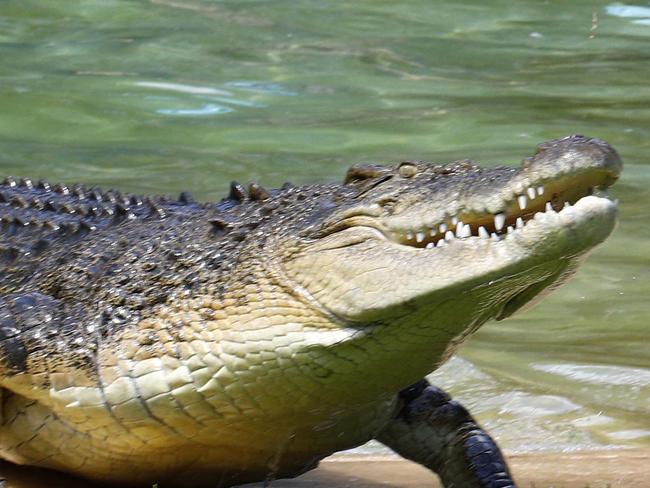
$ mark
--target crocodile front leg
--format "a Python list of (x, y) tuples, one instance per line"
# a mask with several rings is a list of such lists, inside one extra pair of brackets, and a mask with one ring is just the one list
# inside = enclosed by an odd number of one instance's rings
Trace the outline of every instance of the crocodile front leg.
[(443, 391), (423, 380), (400, 392), (402, 407), (395, 419), (391, 421), (377, 437), (378, 440), (406, 458), (421, 464), (438, 474), (445, 488), (516, 488), (499, 448), (489, 435), (480, 427), (465, 408)]

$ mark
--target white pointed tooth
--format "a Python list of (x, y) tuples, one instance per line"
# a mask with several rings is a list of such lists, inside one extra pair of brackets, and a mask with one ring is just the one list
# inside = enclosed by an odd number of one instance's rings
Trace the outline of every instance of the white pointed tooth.
[(436, 246), (438, 247), (442, 247), (448, 244), (447, 243), (445, 240), (446, 239), (440, 239), (437, 244)]
[(451, 221), (452, 225), (457, 225), (459, 221), (460, 220), (456, 217), (452, 217)]
[(431, 249), (435, 247), (435, 244), (433, 242), (429, 242), (425, 247), (427, 249)]
[(408, 240), (412, 240), (413, 238), (414, 237), (412, 232), (408, 231), (407, 231), (406, 235), (406, 239)]
[(454, 239), (456, 237), (453, 231), (450, 230), (445, 233), (445, 240), (450, 241)]
[(547, 202), (545, 206), (545, 211), (548, 212), (552, 212), (553, 210), (553, 208), (551, 202)]
[(491, 234), (492, 239), (497, 240), (495, 241), (499, 241), (500, 240), (500, 236), (498, 234), (494, 233)]
[(516, 228), (519, 229), (524, 227), (524, 223), (522, 218), (520, 217), (519, 216), (516, 220)]
[(416, 242), (420, 243), (423, 242), (425, 235), (423, 232), (417, 232), (416, 235)]
[(565, 202), (564, 203), (563, 209), (564, 208), (572, 207), (571, 206), (570, 202), (567, 201)]
[(461, 230), (459, 234), (457, 231), (457, 235), (460, 237), (466, 238), (467, 237), (471, 237), (471, 228), (469, 224), (464, 224), (463, 228)]
[(437, 234), (437, 230), (435, 228), (431, 228), (429, 231), (429, 235), (432, 236), (438, 235)]
[(536, 198), (536, 192), (535, 188), (531, 187), (530, 186), (527, 190), (527, 194), (528, 196), (531, 200)]
[(464, 225), (465, 224), (461, 221), (458, 221), (456, 225), (456, 230), (455, 232), (458, 237), (463, 237), (461, 236)]
[(484, 226), (480, 226), (478, 230), (479, 237), (484, 238), (489, 238), (490, 236), (489, 232), (486, 230)]
[(504, 213), (499, 213), (494, 216), (494, 222), (496, 230), (498, 231), (502, 229), (505, 223), (506, 218), (506, 214)]
[(527, 205), (527, 197), (524, 195), (519, 195), (517, 198), (517, 199), (518, 204), (521, 210), (525, 209)]
[(540, 196), (542, 196), (544, 192), (544, 186), (541, 185), (537, 187), (537, 194)]
[(507, 233), (509, 234), (513, 232), (514, 232), (514, 228), (512, 226), (508, 226), (507, 229)]
[(447, 231), (447, 226), (444, 222), (442, 225), (441, 223), (439, 227), (439, 231), (442, 235), (443, 234)]

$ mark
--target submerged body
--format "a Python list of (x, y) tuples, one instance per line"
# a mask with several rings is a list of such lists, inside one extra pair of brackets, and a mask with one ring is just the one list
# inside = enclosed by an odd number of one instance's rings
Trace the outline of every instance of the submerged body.
[[(614, 150), (602, 141), (575, 136), (543, 144), (520, 168), (483, 169), (467, 161), (442, 165), (406, 161), (394, 167), (361, 165), (350, 168), (344, 185), (315, 185), (267, 191), (253, 184), (247, 192), (234, 183), (229, 197), (217, 204), (197, 204), (186, 193), (177, 201), (6, 179), (0, 193), (0, 459), (51, 468), (114, 483), (206, 484), (220, 486), (301, 474), (329, 454), (377, 438), (396, 451), (435, 470), (449, 486), (512, 486), (497, 449), (460, 406), (419, 380), (443, 363), (463, 340), (490, 318), (502, 319), (564, 281), (588, 251), (605, 239), (615, 226), (616, 206), (606, 198), (590, 196), (595, 187), (607, 187), (616, 180), (622, 165)], [(461, 471), (473, 471), (470, 483)]]

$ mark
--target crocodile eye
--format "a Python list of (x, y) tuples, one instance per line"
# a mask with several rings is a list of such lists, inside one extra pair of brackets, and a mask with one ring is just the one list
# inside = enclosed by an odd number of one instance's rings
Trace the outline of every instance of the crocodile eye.
[(386, 167), (378, 165), (359, 163), (348, 169), (344, 183), (347, 184), (353, 183), (380, 177), (387, 175), (390, 171), (390, 169)]
[(402, 162), (398, 168), (398, 172), (401, 177), (406, 178), (410, 178), (416, 175), (418, 171), (418, 169), (416, 165), (412, 163), (406, 162)]

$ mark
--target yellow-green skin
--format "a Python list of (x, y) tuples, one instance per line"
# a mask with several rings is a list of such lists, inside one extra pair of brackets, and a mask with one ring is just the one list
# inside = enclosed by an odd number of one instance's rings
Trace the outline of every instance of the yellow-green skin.
[(439, 165), (412, 162), (394, 167), (360, 166), (352, 168), (344, 185), (315, 185), (268, 192), (254, 185), (248, 195), (235, 185), (229, 197), (218, 204), (195, 204), (184, 194), (180, 202), (111, 193), (6, 180), (2, 189), (0, 294), (0, 458), (115, 483), (223, 486), (300, 474), (331, 453), (361, 444), (389, 430), (401, 405), (397, 393), (435, 369), (450, 356), (462, 340), (490, 318), (503, 318), (565, 280), (588, 251), (605, 239), (615, 226), (616, 206), (606, 198), (584, 197), (567, 210), (527, 215), (524, 228), (498, 238), (465, 237), (451, 240), (443, 247), (423, 248), (414, 236), (458, 216), (469, 223), (503, 212), (514, 218), (513, 201), (529, 187), (560, 188), (567, 200), (578, 201), (577, 187), (607, 186), (615, 180), (622, 166), (614, 150), (600, 140), (575, 136), (547, 143), (519, 168), (483, 169), (467, 162)]

